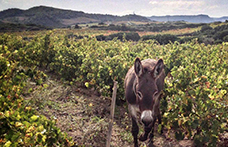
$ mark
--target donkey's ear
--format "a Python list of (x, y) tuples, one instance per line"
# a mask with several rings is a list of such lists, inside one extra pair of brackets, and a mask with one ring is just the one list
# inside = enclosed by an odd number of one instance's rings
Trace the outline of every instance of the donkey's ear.
[(138, 77), (142, 75), (143, 73), (143, 69), (142, 64), (139, 58), (137, 58), (135, 59), (134, 68), (135, 72)]
[(164, 64), (162, 59), (160, 59), (157, 61), (157, 65), (156, 63), (153, 74), (154, 78), (157, 78), (160, 74), (162, 71), (164, 67)]

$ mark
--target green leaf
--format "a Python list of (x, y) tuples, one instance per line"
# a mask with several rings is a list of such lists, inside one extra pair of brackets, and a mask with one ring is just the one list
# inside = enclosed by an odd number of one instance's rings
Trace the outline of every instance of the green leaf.
[(36, 83), (37, 85), (41, 85), (43, 83), (43, 79), (41, 78), (37, 80)]

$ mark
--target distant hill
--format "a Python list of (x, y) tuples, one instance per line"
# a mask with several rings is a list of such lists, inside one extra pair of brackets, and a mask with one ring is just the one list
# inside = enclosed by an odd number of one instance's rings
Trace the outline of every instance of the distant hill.
[(192, 23), (209, 23), (217, 21), (220, 21), (225, 22), (223, 21), (228, 20), (228, 17), (214, 18), (207, 16), (209, 15), (204, 15), (200, 14), (202, 15), (177, 15), (169, 16), (171, 15), (163, 16), (155, 16), (147, 17), (152, 21), (166, 22), (169, 21), (184, 21)]
[(133, 21), (148, 22), (151, 20), (147, 18), (142, 16), (136, 15), (126, 15), (121, 17), (121, 16), (108, 15), (98, 14), (91, 14), (85, 13), (81, 11), (76, 11), (59, 9), (51, 7), (41, 6), (37, 6), (39, 7), (34, 7), (27, 10), (15, 9), (16, 8), (5, 10), (0, 12), (0, 21), (4, 22), (5, 23), (13, 23), (28, 24), (32, 24), (41, 25), (49, 27), (64, 27), (80, 23), (106, 22), (127, 21)]
[(228, 16), (224, 17), (218, 18), (214, 18), (215, 21), (219, 21), (223, 22), (228, 20)]
[(38, 6), (25, 10), (14, 8), (1, 11), (0, 12), (0, 24), (4, 23), (15, 24), (30, 24), (28, 25), (34, 24), (39, 26), (52, 27), (52, 28), (59, 27), (65, 27), (77, 24), (88, 23), (93, 23), (108, 22), (110, 23), (131, 21), (140, 22), (144, 22), (157, 21), (161, 22), (172, 21), (184, 21), (194, 23), (208, 23), (218, 21), (223, 21), (228, 20), (228, 17), (214, 18), (210, 17), (207, 15), (190, 15), (158, 16), (152, 16), (147, 18), (147, 17), (136, 15), (135, 14), (122, 16), (117, 16), (105, 14), (93, 14), (85, 13), (81, 11), (75, 11), (55, 8), (51, 7), (42, 6)]

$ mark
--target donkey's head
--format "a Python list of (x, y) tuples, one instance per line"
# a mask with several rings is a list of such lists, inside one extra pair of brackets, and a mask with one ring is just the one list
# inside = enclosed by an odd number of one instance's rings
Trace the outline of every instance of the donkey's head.
[(136, 76), (136, 83), (135, 88), (136, 100), (139, 106), (139, 107), (141, 114), (141, 120), (144, 124), (146, 126), (150, 125), (154, 120), (158, 112), (157, 112), (159, 105), (160, 99), (159, 101), (160, 93), (161, 89), (159, 89), (158, 85), (161, 85), (163, 80), (159, 80), (163, 77), (161, 77), (161, 73), (163, 72), (164, 66), (162, 58), (152, 64), (151, 62), (146, 63), (142, 64), (139, 58), (136, 58), (134, 65), (134, 68)]

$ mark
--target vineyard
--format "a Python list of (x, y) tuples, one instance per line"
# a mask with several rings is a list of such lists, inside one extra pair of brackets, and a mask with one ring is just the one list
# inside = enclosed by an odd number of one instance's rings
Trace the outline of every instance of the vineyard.
[[(193, 140), (196, 146), (215, 146), (219, 144), (225, 146), (228, 140), (222, 136), (228, 132), (228, 43), (224, 42), (216, 45), (207, 45), (198, 43), (197, 39), (181, 44), (177, 42), (160, 45), (157, 41), (151, 40), (127, 41), (124, 37), (121, 41), (116, 38), (108, 41), (97, 41), (96, 37), (92, 36), (88, 36), (80, 39), (74, 36), (70, 36), (63, 31), (56, 30), (39, 33), (28, 39), (21, 35), (5, 34), (0, 35), (0, 140), (0, 146), (87, 146), (85, 145), (94, 146), (94, 144), (89, 144), (85, 138), (79, 139), (74, 139), (62, 131), (56, 126), (57, 120), (53, 117), (48, 118), (44, 115), (40, 114), (42, 102), (39, 97), (46, 91), (55, 84), (49, 81), (50, 75), (60, 82), (65, 84), (65, 87), (73, 86), (79, 88), (81, 87), (95, 91), (100, 98), (105, 98), (110, 97), (112, 93), (113, 81), (118, 81), (117, 103), (119, 109), (124, 109), (126, 112), (126, 105), (122, 103), (125, 99), (123, 85), (125, 75), (137, 56), (142, 59), (151, 58), (157, 59), (162, 58), (166, 66), (166, 72), (165, 87), (161, 104), (162, 115), (167, 137), (172, 137), (173, 131), (175, 139), (180, 140), (186, 139)], [(107, 122), (103, 122), (101, 127), (94, 132), (92, 130), (93, 138), (90, 135), (87, 140), (92, 141), (99, 132), (107, 132)], [(73, 101), (77, 105), (78, 102), (82, 101), (82, 97), (69, 95), (66, 91), (65, 97), (57, 96), (61, 99)], [(129, 128), (127, 124), (124, 131), (128, 135), (123, 135), (130, 144), (132, 140)], [(94, 113), (93, 106), (95, 102), (88, 104), (88, 108), (85, 113), (90, 113), (90, 118)], [(106, 120), (98, 116), (86, 120), (102, 122)], [(104, 100), (100, 100), (99, 107), (105, 107), (110, 101)], [(105, 116), (108, 116), (109, 112), (104, 110)], [(37, 90), (40, 94), (36, 97)], [(129, 121), (123, 118), (122, 121)], [(101, 144), (95, 144), (96, 147)], [(111, 145), (115, 146), (115, 142)]]

